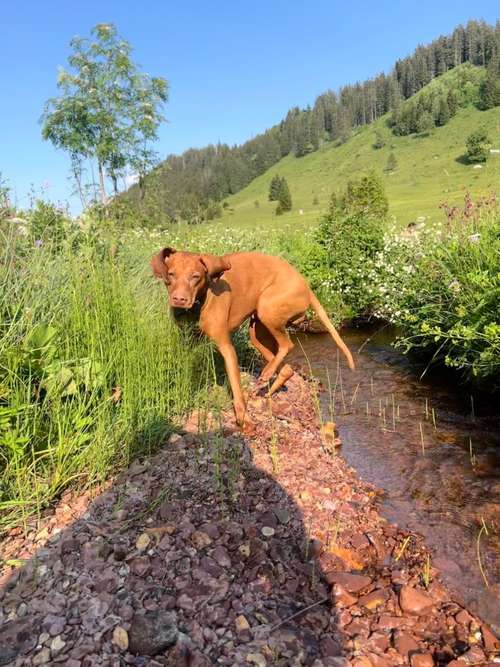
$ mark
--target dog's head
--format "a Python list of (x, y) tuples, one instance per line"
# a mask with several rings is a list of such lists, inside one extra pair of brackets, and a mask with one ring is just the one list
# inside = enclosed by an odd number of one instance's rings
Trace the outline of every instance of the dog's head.
[(165, 282), (169, 295), (170, 305), (175, 308), (181, 308), (188, 309), (192, 307), (198, 295), (214, 281), (219, 279), (223, 273), (231, 268), (229, 261), (224, 257), (207, 254), (200, 254), (188, 252), (177, 251), (171, 248), (164, 248), (151, 259), (151, 266), (155, 275)]

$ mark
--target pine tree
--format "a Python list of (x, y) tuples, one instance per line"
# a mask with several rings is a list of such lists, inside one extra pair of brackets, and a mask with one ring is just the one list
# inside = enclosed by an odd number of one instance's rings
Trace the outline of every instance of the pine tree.
[(378, 149), (380, 149), (384, 147), (386, 143), (386, 139), (385, 139), (384, 135), (380, 129), (375, 130), (375, 140), (373, 144), (373, 148)]
[(486, 76), (480, 87), (479, 93), (481, 109), (485, 110), (493, 108), (500, 105), (500, 60), (499, 55), (495, 53), (488, 64)]
[(442, 96), (439, 101), (438, 112), (436, 118), (436, 125), (440, 126), (444, 126), (449, 120), (451, 116), (448, 104), (447, 99)]
[(286, 179), (282, 178), (281, 182), (281, 186), (279, 194), (278, 203), (276, 210), (276, 215), (280, 215), (285, 212), (292, 210), (292, 200), (290, 191)]
[(281, 177), (276, 174), (271, 180), (269, 188), (269, 193), (268, 197), (269, 201), (276, 201), (278, 200), (281, 187)]
[(396, 170), (398, 166), (397, 160), (393, 152), (391, 152), (388, 157), (387, 163), (385, 169), (386, 172), (392, 172)]

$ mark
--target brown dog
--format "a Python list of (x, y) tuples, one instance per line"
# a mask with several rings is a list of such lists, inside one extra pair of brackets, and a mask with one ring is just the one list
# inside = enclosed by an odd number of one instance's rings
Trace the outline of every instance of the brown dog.
[[(287, 355), (294, 346), (286, 330), (287, 324), (301, 317), (308, 308), (312, 308), (346, 357), (350, 368), (355, 369), (351, 353), (328, 318), (327, 314), (303, 277), (283, 259), (255, 252), (245, 252), (218, 256), (177, 251), (170, 248), (163, 248), (150, 262), (156, 276), (165, 282), (174, 314), (191, 309), (199, 311), (198, 325), (217, 345), (224, 359), (233, 397), (237, 424), (244, 425), (246, 406), (240, 382), (240, 373), (236, 353), (231, 340), (231, 332), (237, 329), (246, 319), (250, 318), (250, 336), (252, 343), (267, 362), (259, 378), (260, 382), (267, 383), (275, 374)], [(289, 365), (284, 365), (270, 388), (269, 395), (275, 392), (294, 374)]]

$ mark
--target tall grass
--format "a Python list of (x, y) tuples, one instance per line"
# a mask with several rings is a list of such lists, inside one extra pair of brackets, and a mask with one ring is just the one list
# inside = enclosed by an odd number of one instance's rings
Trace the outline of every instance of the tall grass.
[(143, 452), (150, 452), (161, 443), (188, 410), (202, 401), (211, 376), (211, 348), (203, 341), (192, 346), (166, 315), (166, 291), (149, 277), (148, 254), (129, 247), (125, 258), (112, 244), (66, 240), (56, 251), (47, 243), (38, 248), (18, 235), (3, 234), (0, 243), (0, 529), (38, 513), (69, 484), (88, 485), (102, 480)]

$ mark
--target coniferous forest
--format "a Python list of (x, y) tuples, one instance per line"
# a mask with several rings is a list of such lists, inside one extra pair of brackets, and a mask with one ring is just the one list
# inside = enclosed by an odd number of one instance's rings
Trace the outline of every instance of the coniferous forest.
[(290, 152), (298, 158), (317, 150), (325, 142), (344, 143), (356, 128), (372, 122), (391, 111), (390, 124), (395, 135), (429, 131), (432, 127), (446, 124), (460, 106), (470, 101), (465, 94), (461, 100), (454, 89), (442, 90), (432, 95), (419, 96), (417, 101), (405, 102), (435, 78), (463, 63), (469, 63), (486, 68), (486, 77), (480, 89), (479, 107), (487, 109), (500, 104), (500, 20), (494, 27), (483, 21), (469, 21), (466, 26), (458, 26), (450, 36), (440, 36), (427, 46), (418, 46), (412, 54), (396, 62), (392, 71), (361, 82), (344, 86), (338, 91), (329, 90), (319, 95), (311, 108), (291, 108), (284, 119), (278, 124), (241, 145), (231, 146), (224, 144), (210, 145), (201, 149), (191, 149), (180, 155), (171, 155), (154, 170), (143, 182), (132, 187), (129, 193), (133, 199), (145, 201), (154, 196), (154, 209), (161, 207), (165, 221), (183, 220), (194, 223), (216, 217), (220, 210), (219, 202), (238, 191)]

